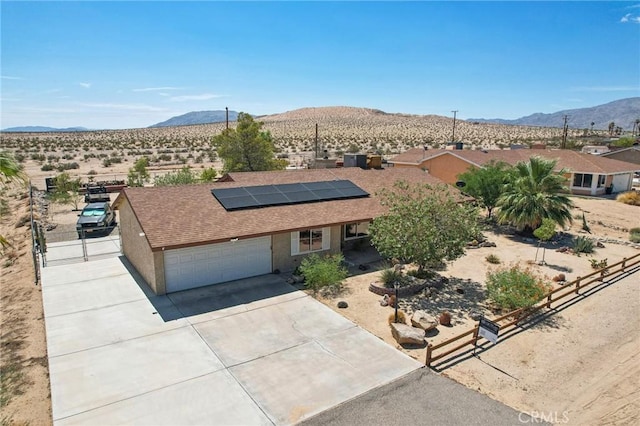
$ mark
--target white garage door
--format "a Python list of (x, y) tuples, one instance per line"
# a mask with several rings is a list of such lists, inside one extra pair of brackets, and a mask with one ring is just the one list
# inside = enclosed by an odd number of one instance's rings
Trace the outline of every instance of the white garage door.
[(166, 292), (174, 292), (254, 276), (271, 273), (271, 236), (250, 239), (165, 251), (164, 257), (165, 269)]
[(620, 174), (618, 175), (614, 175), (612, 183), (614, 192), (623, 192), (629, 190), (630, 188), (629, 182), (631, 178), (631, 174)]

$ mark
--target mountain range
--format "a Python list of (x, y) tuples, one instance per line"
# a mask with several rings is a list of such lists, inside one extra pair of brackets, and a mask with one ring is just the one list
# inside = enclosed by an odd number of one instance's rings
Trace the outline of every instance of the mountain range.
[[(570, 128), (577, 129), (591, 129), (606, 130), (611, 122), (625, 130), (632, 130), (636, 121), (640, 118), (640, 97), (634, 97), (614, 101), (593, 107), (565, 110), (547, 114), (543, 113), (537, 113), (516, 119), (502, 119), (498, 118), (492, 119), (474, 118), (466, 119), (467, 122), (493, 123), (510, 125), (563, 128), (564, 123), (564, 116), (567, 116), (567, 123)], [(212, 111), (195, 111), (170, 118), (165, 121), (151, 125), (150, 128), (204, 124), (224, 122), (226, 118), (226, 110), (214, 110)], [(90, 130), (83, 127), (57, 128), (37, 126), (25, 126), (3, 129), (4, 132), (73, 132)], [(229, 110), (229, 121), (237, 120), (238, 112)], [(358, 111), (367, 109), (357, 108), (350, 108)], [(278, 114), (273, 114), (259, 118), (271, 117)], [(380, 114), (388, 114), (381, 111), (374, 110)], [(290, 116), (294, 111), (287, 112)]]
[[(165, 121), (149, 126), (151, 128), (162, 127), (177, 126), (190, 125), (205, 124), (222, 122), (226, 122), (226, 110), (214, 110), (212, 111), (199, 111), (191, 112), (178, 116), (173, 117)], [(229, 121), (236, 121), (238, 114), (236, 111), (229, 111)]]
[(593, 129), (606, 130), (611, 122), (625, 130), (631, 130), (634, 126), (634, 122), (640, 118), (640, 97), (634, 97), (613, 101), (602, 105), (586, 108), (565, 110), (547, 114), (542, 113), (538, 113), (512, 120), (498, 119), (468, 119), (465, 121), (492, 123), (511, 125), (518, 125), (548, 127), (563, 127), (564, 123), (564, 116), (567, 115), (567, 123), (570, 128), (588, 129), (593, 125)]

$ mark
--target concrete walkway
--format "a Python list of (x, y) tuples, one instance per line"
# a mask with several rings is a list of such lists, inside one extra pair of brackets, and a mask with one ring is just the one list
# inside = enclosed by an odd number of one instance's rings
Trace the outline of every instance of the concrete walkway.
[(177, 293), (167, 296), (154, 296), (120, 257), (110, 257), (97, 260), (42, 268), (42, 283), (51, 383), (53, 418), (56, 425), (89, 424), (145, 424), (154, 425), (221, 424), (228, 425), (293, 424), (415, 371), (422, 365), (391, 347), (310, 297), (285, 283), (281, 277), (272, 275)]

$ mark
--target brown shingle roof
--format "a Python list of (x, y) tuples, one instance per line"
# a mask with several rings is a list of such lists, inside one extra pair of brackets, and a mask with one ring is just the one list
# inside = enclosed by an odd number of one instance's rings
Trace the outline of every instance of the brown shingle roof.
[[(114, 203), (129, 202), (139, 222), (152, 249), (173, 248), (217, 242), (228, 241), (233, 238), (245, 238), (303, 229), (369, 220), (381, 214), (384, 210), (375, 194), (384, 187), (390, 187), (399, 180), (432, 184), (442, 184), (440, 180), (418, 169), (404, 168), (377, 170), (363, 170), (359, 168), (343, 168), (276, 172), (260, 172), (230, 173), (233, 182), (225, 182), (179, 186), (144, 188), (126, 188)], [(326, 181), (346, 178), (372, 195), (366, 198), (328, 201), (295, 205), (278, 206), (227, 212), (211, 193), (211, 188), (219, 188), (284, 183)]]
[(531, 157), (536, 155), (550, 159), (557, 159), (557, 170), (564, 168), (576, 173), (586, 173), (609, 174), (632, 172), (638, 170), (638, 166), (635, 164), (594, 155), (568, 150), (534, 149), (494, 150), (424, 150), (420, 148), (413, 148), (389, 160), (391, 163), (419, 164), (423, 161), (441, 155), (454, 155), (476, 166), (483, 166), (492, 160), (503, 161), (512, 165), (522, 161), (528, 161)]

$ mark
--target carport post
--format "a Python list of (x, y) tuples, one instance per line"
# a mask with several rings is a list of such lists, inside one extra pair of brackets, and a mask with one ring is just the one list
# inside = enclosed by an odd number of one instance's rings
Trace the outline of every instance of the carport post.
[(86, 235), (84, 230), (82, 230), (81, 233), (82, 234), (81, 241), (83, 253), (83, 257), (85, 262), (88, 261), (88, 257), (86, 243)]

